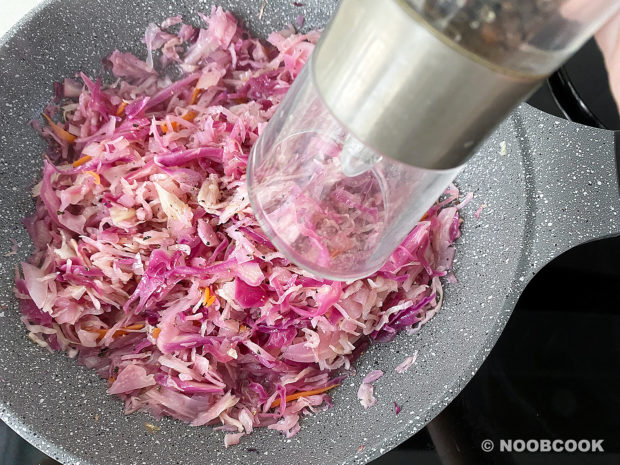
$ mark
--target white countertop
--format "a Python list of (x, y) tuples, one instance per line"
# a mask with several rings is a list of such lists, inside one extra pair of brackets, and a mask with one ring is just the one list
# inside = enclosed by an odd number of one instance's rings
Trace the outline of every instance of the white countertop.
[(9, 1), (7, 0), (5, 5), (0, 9), (0, 36), (2, 36), (6, 31), (32, 8), (43, 0), (15, 0)]

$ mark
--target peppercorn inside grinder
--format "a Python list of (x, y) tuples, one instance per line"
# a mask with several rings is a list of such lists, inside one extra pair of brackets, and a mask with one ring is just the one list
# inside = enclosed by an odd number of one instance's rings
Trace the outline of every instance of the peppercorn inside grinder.
[(265, 233), (285, 257), (315, 275), (337, 280), (349, 280), (367, 276), (379, 270), (436, 200), (452, 182), (474, 150), (513, 107), (526, 98), (620, 8), (617, 0), (468, 0), (343, 0), (311, 57), (251, 151), (248, 167), (248, 186), (252, 207)]

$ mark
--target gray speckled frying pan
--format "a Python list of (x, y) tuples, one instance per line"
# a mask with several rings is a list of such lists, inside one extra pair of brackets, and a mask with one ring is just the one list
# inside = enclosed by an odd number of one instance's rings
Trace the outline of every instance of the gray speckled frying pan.
[[(147, 24), (181, 12), (189, 19), (196, 11), (209, 9), (211, 1), (179, 0), (48, 0), (0, 40), (0, 256), (11, 249), (10, 237), (20, 244), (18, 256), (3, 257), (0, 274), (0, 417), (32, 444), (65, 464), (95, 465), (246, 464), (258, 463), (312, 465), (328, 463), (365, 463), (399, 444), (424, 426), (456, 396), (478, 369), (498, 338), (522, 290), (537, 271), (557, 255), (580, 243), (620, 233), (620, 208), (613, 133), (591, 129), (559, 120), (524, 105), (514, 112), (481, 149), (457, 181), (463, 191), (474, 191), (477, 197), (464, 212), (464, 234), (458, 245), (455, 269), (459, 284), (447, 285), (445, 307), (414, 337), (402, 334), (391, 344), (373, 346), (358, 363), (359, 374), (333, 393), (334, 407), (325, 413), (303, 420), (301, 433), (288, 441), (274, 431), (262, 430), (242, 439), (241, 445), (224, 450), (222, 434), (207, 428), (192, 428), (168, 418), (156, 423), (162, 429), (154, 434), (146, 430), (145, 422), (155, 422), (145, 414), (124, 415), (122, 403), (106, 394), (105, 382), (61, 353), (52, 355), (28, 341), (12, 294), (15, 265), (30, 254), (29, 240), (19, 221), (34, 207), (27, 189), (39, 175), (43, 145), (27, 123), (40, 113), (51, 94), (53, 82), (81, 70), (94, 75), (100, 70), (100, 59), (115, 48), (143, 53), (140, 40)], [(304, 0), (304, 7), (295, 7), (291, 0), (269, 0), (259, 21), (262, 0), (217, 0), (247, 21), (252, 31), (265, 35), (305, 14), (307, 28), (323, 27), (336, 5), (334, 0)], [(387, 374), (375, 385), (379, 404), (365, 411), (355, 397), (362, 376), (373, 368), (382, 368)], [(395, 374), (394, 366), (419, 349), (418, 363), (403, 375)], [(482, 204), (488, 205), (477, 220), (473, 213)], [(400, 415), (394, 415), (393, 400), (403, 406)]]

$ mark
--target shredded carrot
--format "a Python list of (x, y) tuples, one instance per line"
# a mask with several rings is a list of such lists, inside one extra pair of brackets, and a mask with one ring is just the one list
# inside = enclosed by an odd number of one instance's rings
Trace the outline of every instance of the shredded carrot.
[(45, 118), (55, 134), (61, 139), (71, 143), (75, 141), (77, 137), (65, 130), (59, 125), (53, 121), (48, 115), (42, 114), (44, 118)]
[(108, 380), (109, 383), (114, 383), (115, 379), (115, 377), (109, 377)]
[(197, 102), (201, 89), (200, 89), (196, 86), (193, 91), (190, 101), (190, 104), (193, 105)]
[(153, 337), (156, 339), (158, 338), (161, 332), (161, 329), (159, 328), (154, 328), (152, 332)]
[(204, 306), (208, 307), (212, 305), (216, 302), (216, 296), (211, 294), (210, 288), (206, 287), (204, 291), (203, 298), (203, 302)]
[(193, 121), (197, 115), (197, 113), (193, 111), (189, 111), (181, 118), (189, 122)]
[(139, 330), (144, 328), (145, 324), (143, 323), (138, 323), (131, 325), (121, 329), (122, 330)]
[(84, 171), (84, 173), (89, 175), (94, 178), (95, 184), (101, 184), (101, 179), (99, 174), (93, 171)]
[(330, 258), (334, 258), (343, 253), (345, 251), (338, 249), (336, 249), (330, 252)]
[(425, 213), (421, 219), (418, 221), (423, 221), (427, 219), (429, 215), (428, 216), (428, 212), (426, 213)]
[[(123, 328), (117, 329), (112, 337), (115, 338), (125, 335), (130, 334), (131, 331), (136, 331), (144, 328), (145, 325), (142, 323), (138, 323)], [(109, 329), (85, 328), (85, 330), (93, 333), (97, 333), (99, 338), (102, 338), (108, 333)]]
[(116, 116), (122, 116), (124, 112), (128, 102), (122, 101), (120, 105), (118, 107), (116, 112)]
[[(306, 397), (321, 394), (326, 392), (340, 385), (341, 384), (334, 384), (334, 385), (327, 387), (317, 389), (308, 391), (299, 392), (286, 396), (286, 401), (287, 403), (291, 401), (295, 400), (301, 397)], [(279, 406), (281, 402), (280, 398), (276, 398), (271, 405), (271, 409)]]
[(78, 167), (86, 163), (92, 159), (92, 157), (88, 155), (85, 155), (72, 163), (73, 168), (74, 167)]
[[(189, 111), (189, 112), (182, 116), (181, 118), (189, 122), (192, 122), (197, 115), (197, 113), (193, 111)], [(179, 124), (175, 121), (173, 121), (170, 126), (173, 131), (177, 131), (179, 128)], [(168, 125), (165, 123), (161, 125), (162, 132), (165, 134), (169, 131)]]

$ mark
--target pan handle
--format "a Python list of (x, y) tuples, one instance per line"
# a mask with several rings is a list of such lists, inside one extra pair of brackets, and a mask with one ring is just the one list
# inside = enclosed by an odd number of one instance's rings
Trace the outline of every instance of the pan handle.
[(522, 105), (511, 115), (511, 122), (518, 137), (524, 159), (527, 189), (528, 221), (525, 244), (529, 249), (527, 254), (532, 275), (553, 259), (575, 246), (594, 240), (620, 235), (620, 190), (618, 168), (620, 137), (612, 131), (590, 127), (551, 116), (528, 105)]

